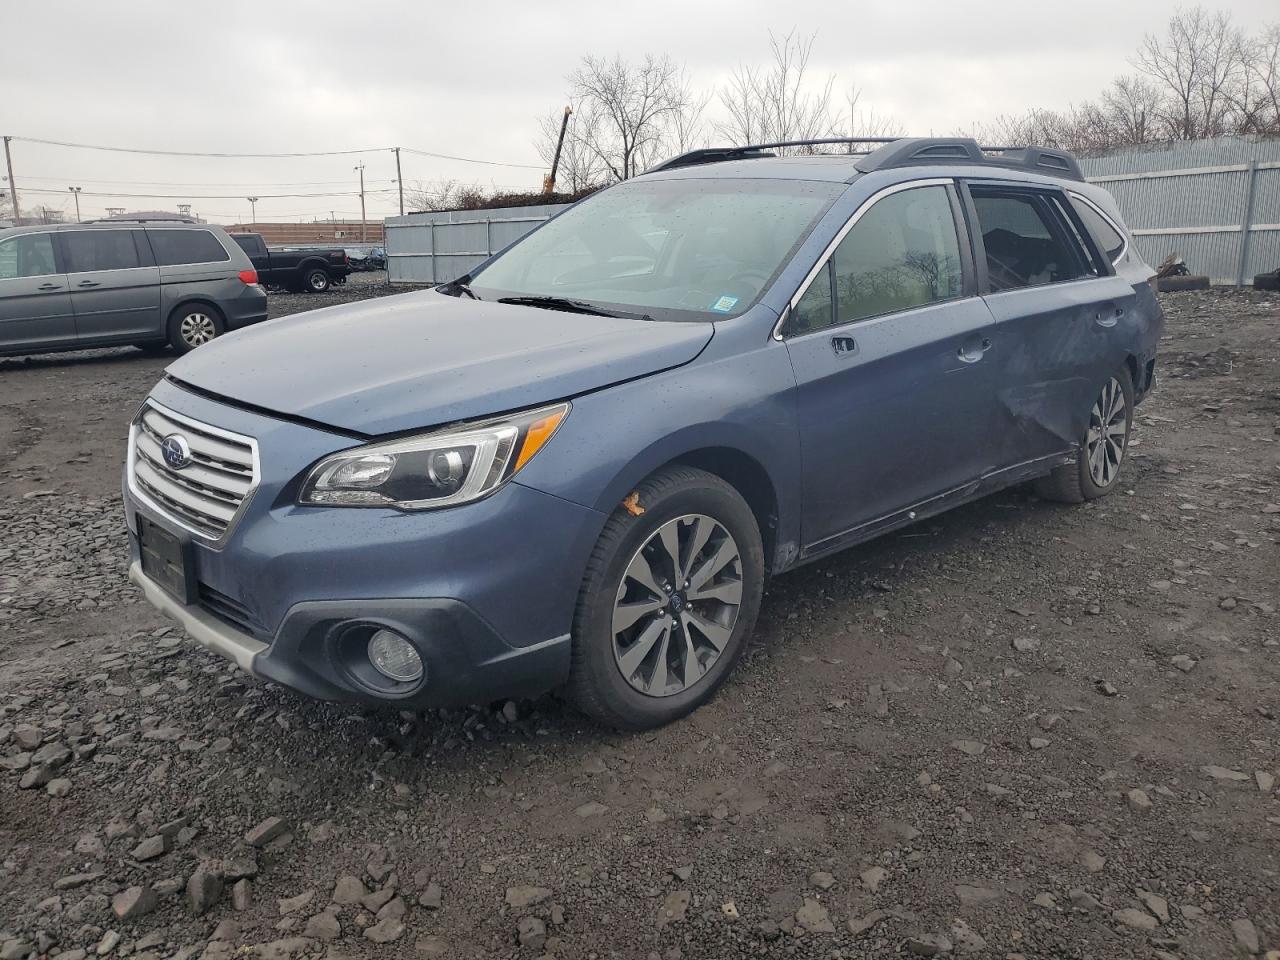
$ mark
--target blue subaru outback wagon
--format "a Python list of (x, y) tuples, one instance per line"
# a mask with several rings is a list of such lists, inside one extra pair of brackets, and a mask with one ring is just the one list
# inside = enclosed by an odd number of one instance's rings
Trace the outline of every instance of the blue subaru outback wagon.
[(775, 156), (782, 144), (694, 151), (578, 203), (458, 280), (435, 289), (278, 320), (220, 338), (171, 364), (132, 421), (124, 483), (134, 582), (196, 640), (257, 675), (312, 696), (412, 708), (493, 700), (566, 686), (585, 710), (614, 726), (639, 729), (674, 720), (708, 699), (732, 671), (755, 624), (765, 578), (1018, 482), (1035, 481), (1044, 496), (1078, 503), (1117, 487), (1135, 406), (1152, 387), (1162, 314), (1112, 197), (1084, 181), (1072, 156), (1039, 148), (986, 150), (966, 139), (899, 139), (856, 154)]

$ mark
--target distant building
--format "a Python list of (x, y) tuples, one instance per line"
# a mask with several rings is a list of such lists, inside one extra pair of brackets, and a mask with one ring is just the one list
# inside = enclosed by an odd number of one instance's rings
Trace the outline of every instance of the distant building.
[(362, 226), (360, 221), (341, 221), (330, 220), (305, 223), (279, 223), (261, 222), (254, 224), (235, 224), (224, 227), (230, 233), (260, 233), (268, 245), (281, 245), (320, 244), (340, 246), (349, 246), (364, 243), (380, 245), (384, 244), (384, 227), (382, 221), (368, 221)]

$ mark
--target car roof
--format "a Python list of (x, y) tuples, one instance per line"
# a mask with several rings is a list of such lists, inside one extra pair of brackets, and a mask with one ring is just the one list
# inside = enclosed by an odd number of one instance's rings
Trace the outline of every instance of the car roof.
[[(904, 180), (915, 177), (957, 176), (1028, 180), (1034, 182), (1083, 183), (1084, 179), (1074, 155), (1058, 149), (1033, 146), (981, 146), (972, 138), (903, 137), (899, 138), (831, 138), (752, 145), (700, 148), (667, 160), (644, 174), (645, 178), (686, 176), (719, 178), (786, 179), (851, 183), (864, 174), (880, 171), (900, 171)], [(779, 156), (775, 151), (799, 148), (810, 151), (804, 154)]]
[(174, 221), (144, 221), (121, 220), (47, 224), (29, 224), (0, 230), (0, 239), (23, 234), (91, 230), (103, 230), (127, 228), (140, 229), (189, 229), (216, 230), (221, 228), (214, 224)]

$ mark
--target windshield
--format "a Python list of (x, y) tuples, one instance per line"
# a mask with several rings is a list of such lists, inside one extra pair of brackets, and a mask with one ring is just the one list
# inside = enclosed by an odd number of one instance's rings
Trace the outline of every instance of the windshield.
[(482, 299), (531, 296), (563, 298), (666, 320), (704, 320), (736, 315), (750, 307), (778, 273), (821, 214), (846, 187), (826, 182), (742, 179), (641, 179), (604, 190), (539, 228), (469, 280), (471, 289)]

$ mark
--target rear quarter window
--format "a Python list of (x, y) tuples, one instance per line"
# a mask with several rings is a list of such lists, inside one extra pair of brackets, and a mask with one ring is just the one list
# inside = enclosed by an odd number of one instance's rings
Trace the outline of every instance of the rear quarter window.
[(162, 266), (227, 262), (231, 257), (216, 237), (208, 230), (156, 230), (147, 232), (158, 264)]
[(1074, 209), (1096, 240), (1109, 260), (1114, 263), (1123, 253), (1126, 243), (1125, 238), (1109, 220), (1103, 216), (1089, 203), (1075, 196), (1071, 196), (1071, 202)]

